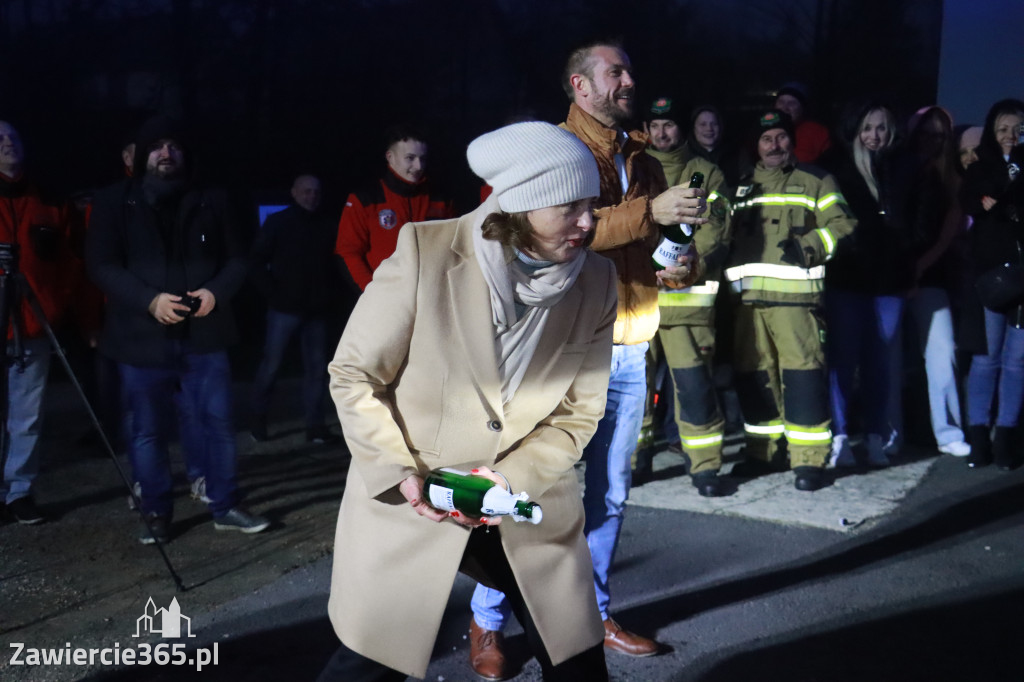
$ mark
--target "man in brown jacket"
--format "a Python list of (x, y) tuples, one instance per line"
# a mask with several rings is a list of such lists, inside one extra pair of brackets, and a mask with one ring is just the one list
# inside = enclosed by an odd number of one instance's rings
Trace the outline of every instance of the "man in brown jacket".
[[(563, 88), (572, 102), (564, 127), (581, 139), (595, 155), (601, 179), (601, 192), (594, 215), (596, 222), (593, 249), (614, 262), (618, 279), (618, 303), (611, 370), (605, 413), (583, 455), (586, 462), (584, 505), (586, 516), (585, 533), (593, 562), (598, 605), (605, 628), (605, 648), (629, 655), (652, 656), (661, 650), (657, 642), (625, 630), (609, 616), (609, 574), (622, 523), (631, 479), (630, 460), (640, 433), (646, 390), (645, 352), (659, 325), (658, 282), (675, 289), (691, 285), (701, 272), (695, 252), (680, 258), (679, 265), (655, 272), (650, 259), (661, 238), (660, 226), (687, 222), (693, 225), (704, 223), (704, 190), (668, 186), (659, 163), (644, 152), (649, 138), (642, 132), (623, 129), (632, 116), (635, 90), (630, 60), (621, 47), (604, 42), (581, 47), (571, 54), (563, 74)], [(480, 586), (474, 596), (471, 653), (474, 670), (493, 679), (503, 663), (498, 632), (508, 614), (499, 593)]]

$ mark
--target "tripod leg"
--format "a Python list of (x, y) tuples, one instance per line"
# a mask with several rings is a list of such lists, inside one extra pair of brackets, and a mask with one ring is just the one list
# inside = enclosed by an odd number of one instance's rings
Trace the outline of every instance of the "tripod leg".
[(136, 507), (151, 536), (156, 539), (156, 545), (168, 570), (172, 577), (178, 590), (185, 591), (185, 587), (172, 565), (163, 546), (153, 529), (148, 518), (142, 511), (141, 501), (135, 496), (133, 484), (121, 464), (81, 384), (67, 359), (39, 302), (29, 283), (21, 272), (16, 275), (19, 286), (19, 292), (25, 297), (44, 329), (54, 352), (58, 357), (65, 371), (86, 409), (88, 415), (114, 465), (131, 496), (136, 501)]

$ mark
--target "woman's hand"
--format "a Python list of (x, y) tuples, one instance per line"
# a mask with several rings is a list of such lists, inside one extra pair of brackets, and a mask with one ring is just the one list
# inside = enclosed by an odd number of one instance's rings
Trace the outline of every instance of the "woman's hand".
[[(430, 505), (423, 495), (424, 479), (414, 474), (403, 480), (398, 487), (399, 491), (418, 514), (436, 522), (440, 522), (449, 518), (461, 525), (472, 528), (484, 525), (492, 526), (500, 523), (501, 517), (470, 517), (458, 511), (446, 512), (437, 509)], [(486, 467), (472, 471), (474, 475), (480, 475), (493, 481), (505, 488), (505, 482), (491, 470)]]
[(436, 522), (442, 521), (448, 517), (448, 513), (444, 512), (433, 507), (424, 499), (423, 494), (424, 481), (419, 475), (410, 475), (399, 484), (399, 491), (418, 514)]

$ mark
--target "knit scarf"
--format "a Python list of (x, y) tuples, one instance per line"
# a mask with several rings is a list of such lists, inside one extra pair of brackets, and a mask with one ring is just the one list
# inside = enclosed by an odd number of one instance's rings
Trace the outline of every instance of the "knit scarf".
[[(554, 263), (526, 273), (516, 266), (514, 252), (495, 241), (483, 238), (481, 227), (485, 217), (499, 210), (496, 197), (491, 196), (478, 212), (472, 234), (477, 260), (489, 289), (503, 403), (507, 404), (515, 394), (536, 350), (550, 314), (550, 309), (558, 303), (575, 282), (585, 259), (582, 249), (572, 260), (562, 263)], [(516, 313), (516, 301), (526, 306), (525, 313), (519, 318)]]

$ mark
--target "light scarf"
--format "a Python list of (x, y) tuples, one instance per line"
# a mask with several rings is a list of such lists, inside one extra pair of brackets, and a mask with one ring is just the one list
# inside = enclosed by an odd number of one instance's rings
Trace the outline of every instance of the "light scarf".
[[(527, 273), (516, 266), (514, 253), (497, 242), (483, 238), (481, 227), (484, 219), (492, 212), (499, 210), (495, 201), (492, 211), (481, 210), (479, 220), (474, 223), (472, 235), (478, 263), (489, 288), (502, 393), (503, 404), (507, 404), (515, 394), (538, 346), (552, 307), (558, 303), (575, 282), (585, 259), (582, 249), (572, 260), (562, 263), (554, 263)], [(521, 318), (516, 317), (516, 300), (527, 307)]]

